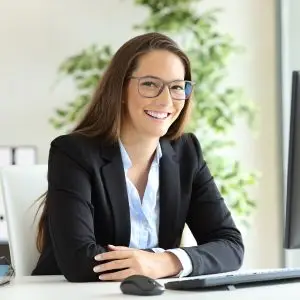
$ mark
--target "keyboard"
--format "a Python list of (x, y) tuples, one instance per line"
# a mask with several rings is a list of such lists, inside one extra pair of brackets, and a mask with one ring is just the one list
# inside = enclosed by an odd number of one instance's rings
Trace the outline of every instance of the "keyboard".
[(165, 289), (182, 290), (186, 290), (206, 288), (221, 287), (234, 288), (240, 285), (244, 286), (251, 285), (275, 284), (296, 281), (300, 281), (300, 268), (281, 268), (279, 269), (272, 269), (268, 270), (264, 269), (252, 271), (237, 271), (225, 273), (207, 275), (203, 275), (195, 277), (186, 277), (169, 281), (165, 283)]

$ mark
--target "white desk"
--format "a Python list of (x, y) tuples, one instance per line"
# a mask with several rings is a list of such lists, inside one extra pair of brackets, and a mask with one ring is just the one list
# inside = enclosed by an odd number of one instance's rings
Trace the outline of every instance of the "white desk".
[[(131, 299), (142, 298), (139, 296), (133, 296), (123, 295), (119, 288), (119, 283), (115, 282), (73, 283), (68, 282), (61, 276), (31, 276), (15, 279), (11, 284), (0, 287), (0, 300), (18, 300), (22, 299), (29, 300), (51, 300), (55, 299), (60, 300), (64, 299), (69, 300), (86, 300), (90, 299), (94, 300), (111, 299)], [(160, 296), (153, 296), (153, 298), (170, 299), (182, 299), (186, 300), (190, 299), (205, 300), (225, 300), (258, 299), (269, 300), (289, 299), (287, 300), (299, 299), (300, 295), (300, 283), (293, 283), (281, 285), (239, 289), (231, 291), (213, 291), (209, 292), (193, 291), (177, 291), (167, 290)], [(158, 280), (162, 283), (166, 280)]]

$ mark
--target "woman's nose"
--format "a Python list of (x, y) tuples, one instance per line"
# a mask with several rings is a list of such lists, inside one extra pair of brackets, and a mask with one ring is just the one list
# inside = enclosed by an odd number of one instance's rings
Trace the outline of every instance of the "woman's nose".
[(156, 104), (162, 106), (171, 106), (173, 104), (173, 100), (171, 96), (169, 88), (166, 86), (165, 86), (162, 91), (158, 97), (156, 97)]

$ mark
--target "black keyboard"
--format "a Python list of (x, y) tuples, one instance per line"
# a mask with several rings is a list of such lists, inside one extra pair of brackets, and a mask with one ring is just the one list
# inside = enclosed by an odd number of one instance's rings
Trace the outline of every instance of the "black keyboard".
[(278, 269), (251, 271), (240, 271), (225, 273), (216, 274), (193, 277), (187, 277), (178, 279), (165, 283), (165, 289), (186, 290), (217, 287), (225, 286), (229, 288), (234, 287), (240, 285), (257, 285), (298, 281), (298, 279), (300, 283), (300, 268), (282, 268)]

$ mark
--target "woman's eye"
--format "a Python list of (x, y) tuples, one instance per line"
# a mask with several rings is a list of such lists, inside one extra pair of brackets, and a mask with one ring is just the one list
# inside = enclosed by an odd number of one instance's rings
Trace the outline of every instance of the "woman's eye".
[(155, 85), (153, 82), (149, 81), (141, 83), (146, 86), (151, 86)]
[(148, 87), (158, 87), (158, 86), (155, 82), (149, 81), (145, 81), (147, 82), (143, 82), (142, 85)]
[(184, 90), (184, 87), (177, 85), (173, 86), (172, 85), (172, 89), (177, 90)]

